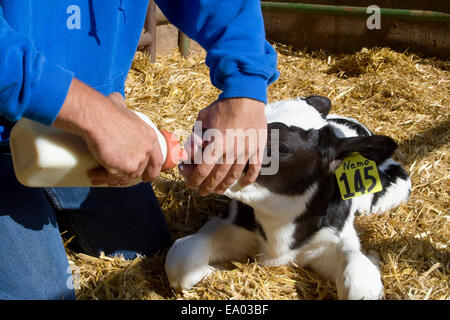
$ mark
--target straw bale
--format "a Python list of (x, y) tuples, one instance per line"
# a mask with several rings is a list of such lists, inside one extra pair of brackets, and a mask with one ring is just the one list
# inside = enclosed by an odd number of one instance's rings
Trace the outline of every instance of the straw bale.
[[(449, 72), (450, 62), (432, 58), (425, 59), (410, 53), (400, 53), (387, 48), (364, 49), (354, 54), (331, 54), (324, 51), (309, 52), (293, 50), (287, 46), (276, 45), (279, 61), (280, 79), (269, 88), (268, 97), (272, 101), (317, 93), (329, 97), (333, 103), (332, 112), (355, 118), (365, 124), (375, 133), (389, 135), (400, 144), (395, 156), (411, 174), (413, 187), (410, 200), (398, 208), (381, 215), (357, 216), (355, 223), (364, 250), (379, 261), (387, 299), (450, 299), (450, 265), (449, 164), (450, 83)], [(336, 288), (332, 283), (318, 276), (308, 269), (295, 266), (269, 267), (260, 266), (253, 260), (229, 263), (222, 266), (191, 290), (175, 293), (169, 288), (164, 269), (164, 251), (151, 258), (141, 257), (131, 261), (118, 257), (91, 257), (66, 249), (74, 270), (78, 299), (336, 299)], [(148, 115), (159, 127), (175, 132), (185, 141), (200, 110), (214, 101), (219, 93), (210, 82), (203, 52), (193, 54), (184, 60), (177, 52), (158, 57), (156, 64), (151, 64), (145, 54), (137, 52), (126, 85), (127, 105)], [(215, 195), (202, 197), (187, 188), (175, 168), (152, 182), (169, 224), (174, 239), (193, 233), (211, 217), (222, 213), (229, 202), (227, 198)]]

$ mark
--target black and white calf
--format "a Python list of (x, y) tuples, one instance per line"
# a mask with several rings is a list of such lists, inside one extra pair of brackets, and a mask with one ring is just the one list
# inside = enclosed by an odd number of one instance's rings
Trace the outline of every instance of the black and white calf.
[[(328, 114), (332, 103), (326, 98), (315, 95), (307, 98), (282, 101), (266, 105), (270, 141), (270, 129), (279, 129), (279, 151), (270, 155), (279, 159), (279, 171), (274, 175), (260, 175), (255, 183), (243, 188), (236, 183), (224, 193), (232, 199), (227, 215), (212, 219), (196, 233), (177, 240), (167, 254), (165, 267), (172, 288), (189, 289), (214, 269), (210, 265), (226, 261), (242, 260), (249, 256), (257, 258), (258, 263), (271, 266), (288, 264), (292, 262), (300, 266), (307, 267), (336, 283), (339, 299), (379, 299), (383, 297), (383, 288), (379, 268), (361, 252), (359, 239), (353, 223), (355, 213), (383, 212), (396, 206), (408, 199), (411, 187), (409, 176), (400, 165), (390, 158), (397, 146), (391, 138), (379, 135), (372, 135), (368, 129), (355, 120)], [(334, 171), (346, 156), (357, 151), (366, 158), (376, 161), (383, 191), (342, 201)], [(267, 147), (269, 152), (272, 146), (268, 143)]]

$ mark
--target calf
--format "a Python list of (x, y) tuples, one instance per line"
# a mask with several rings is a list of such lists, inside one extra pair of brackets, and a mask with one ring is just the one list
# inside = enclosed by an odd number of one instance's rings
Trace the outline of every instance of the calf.
[[(213, 218), (196, 233), (177, 240), (167, 254), (165, 266), (171, 286), (175, 288), (188, 289), (195, 285), (213, 269), (210, 265), (233, 260), (242, 260), (249, 256), (257, 258), (259, 264), (274, 266), (292, 263), (310, 268), (315, 272), (335, 282), (339, 299), (380, 299), (384, 296), (380, 272), (373, 262), (361, 252), (359, 239), (353, 223), (355, 213), (383, 212), (396, 206), (408, 199), (411, 187), (409, 176), (400, 165), (390, 158), (397, 146), (391, 138), (379, 135), (372, 135), (368, 129), (353, 119), (328, 114), (332, 103), (327, 98), (319, 96), (311, 96), (307, 98), (282, 101), (267, 105), (268, 137), (267, 152), (273, 161), (279, 161), (279, 171), (273, 175), (260, 175), (254, 183), (244, 188), (235, 183), (224, 194), (233, 199), (226, 214), (219, 218)], [(356, 152), (376, 163), (383, 190), (347, 200), (342, 199), (335, 171), (347, 156)], [(271, 143), (271, 129), (278, 129), (279, 139), (277, 149)]]

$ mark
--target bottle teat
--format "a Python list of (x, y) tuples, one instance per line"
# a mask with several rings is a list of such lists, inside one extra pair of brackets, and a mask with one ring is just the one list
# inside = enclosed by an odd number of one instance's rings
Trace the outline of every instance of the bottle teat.
[(167, 146), (167, 153), (165, 161), (161, 169), (166, 170), (176, 167), (180, 161), (187, 160), (188, 156), (186, 152), (180, 145), (180, 143), (176, 135), (172, 133), (165, 130), (160, 130), (160, 131), (164, 138), (166, 142)]

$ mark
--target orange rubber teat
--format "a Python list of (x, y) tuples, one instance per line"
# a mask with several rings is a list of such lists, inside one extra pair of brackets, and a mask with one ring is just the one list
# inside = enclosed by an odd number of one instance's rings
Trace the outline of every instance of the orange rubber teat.
[(180, 143), (176, 135), (172, 133), (165, 130), (160, 130), (161, 133), (166, 141), (167, 147), (167, 153), (165, 161), (162, 167), (162, 171), (176, 167), (180, 161), (187, 160), (188, 156), (186, 151), (180, 146)]

